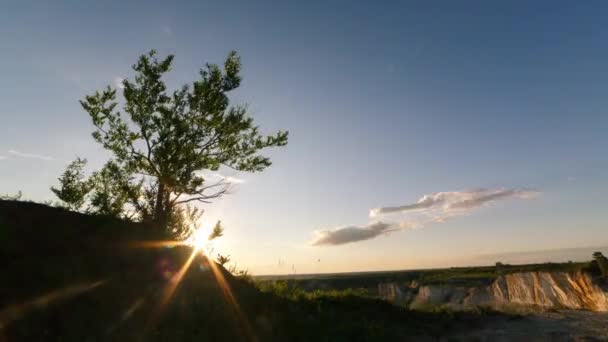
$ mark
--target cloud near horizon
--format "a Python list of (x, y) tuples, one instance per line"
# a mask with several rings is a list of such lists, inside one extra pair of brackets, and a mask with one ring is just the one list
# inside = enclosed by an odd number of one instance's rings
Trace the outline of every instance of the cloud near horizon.
[(382, 222), (378, 222), (363, 226), (352, 226), (342, 227), (331, 230), (323, 230), (315, 232), (316, 236), (312, 244), (316, 246), (325, 245), (338, 245), (346, 243), (371, 239), (383, 234), (386, 234), (399, 229), (393, 224)]
[(328, 245), (338, 245), (371, 239), (381, 235), (400, 230), (421, 228), (430, 223), (442, 223), (453, 217), (466, 215), (477, 208), (489, 205), (499, 200), (510, 198), (528, 199), (537, 196), (540, 192), (527, 189), (510, 189), (500, 188), (498, 189), (478, 189), (465, 191), (447, 192), (441, 192), (424, 195), (417, 202), (398, 206), (383, 207), (371, 209), (369, 215), (376, 222), (361, 226), (351, 226), (315, 231), (315, 236), (312, 242), (313, 246)]
[(15, 150), (8, 150), (7, 152), (12, 155), (17, 157), (29, 159), (36, 159), (46, 161), (52, 161), (56, 159), (54, 157), (30, 153), (23, 152)]

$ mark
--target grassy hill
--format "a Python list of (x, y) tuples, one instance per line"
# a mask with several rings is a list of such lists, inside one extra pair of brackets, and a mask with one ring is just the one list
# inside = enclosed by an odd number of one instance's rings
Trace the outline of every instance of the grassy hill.
[[(418, 312), (396, 307), (376, 299), (358, 295), (356, 291), (332, 291), (311, 296), (288, 297), (261, 291), (249, 281), (235, 278), (218, 265), (210, 263), (199, 253), (184, 270), (180, 283), (171, 281), (192, 254), (190, 247), (158, 248), (135, 248), (142, 243), (166, 239), (165, 234), (143, 225), (105, 217), (85, 215), (30, 202), (0, 201), (0, 255), (2, 275), (0, 286), (0, 341), (192, 341), (196, 340), (231, 341), (345, 341), (404, 340), (428, 336), (441, 336), (479, 326), (488, 313)], [(171, 287), (176, 290), (169, 296)]]

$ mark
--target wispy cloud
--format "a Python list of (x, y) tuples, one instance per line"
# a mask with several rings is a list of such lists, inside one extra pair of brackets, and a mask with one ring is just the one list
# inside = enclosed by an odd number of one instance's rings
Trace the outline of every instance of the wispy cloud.
[(363, 226), (351, 226), (343, 227), (327, 230), (316, 231), (312, 244), (316, 246), (325, 245), (338, 245), (371, 239), (383, 234), (387, 234), (398, 229), (395, 225), (383, 222), (377, 222)]
[(119, 77), (115, 77), (113, 80), (113, 82), (114, 86), (118, 89), (124, 89), (124, 85), (123, 84), (124, 78)]
[(235, 184), (241, 184), (246, 182), (245, 180), (240, 178), (229, 176), (225, 177), (224, 176), (224, 180), (228, 183)]
[(56, 159), (54, 157), (30, 153), (23, 152), (15, 150), (9, 150), (8, 153), (14, 156), (22, 158), (31, 159), (35, 159), (47, 161), (52, 161)]
[(246, 182), (245, 180), (234, 176), (227, 176), (216, 173), (209, 175), (212, 177), (217, 178), (221, 180), (226, 183), (235, 184), (241, 184)]
[(466, 191), (448, 192), (439, 192), (422, 196), (417, 202), (399, 206), (385, 207), (377, 208), (370, 210), (370, 217), (376, 217), (383, 215), (395, 213), (416, 212), (433, 211), (440, 214), (442, 213), (448, 215), (455, 214), (459, 214), (463, 211), (470, 210), (496, 201), (497, 200), (510, 197), (519, 198), (530, 198), (540, 194), (537, 191), (525, 189), (509, 189), (501, 188), (499, 189), (479, 189)]
[(453, 217), (467, 215), (475, 209), (489, 205), (503, 199), (512, 198), (526, 199), (535, 197), (540, 192), (527, 189), (510, 189), (501, 188), (497, 189), (478, 189), (465, 191), (447, 192), (441, 192), (424, 195), (415, 202), (397, 206), (380, 207), (370, 210), (370, 218), (376, 222), (361, 226), (350, 226), (316, 231), (312, 245), (338, 245), (370, 239), (399, 230), (420, 228), (430, 223), (442, 223)]
[(5, 156), (0, 155), (0, 160), (3, 160), (8, 158)]

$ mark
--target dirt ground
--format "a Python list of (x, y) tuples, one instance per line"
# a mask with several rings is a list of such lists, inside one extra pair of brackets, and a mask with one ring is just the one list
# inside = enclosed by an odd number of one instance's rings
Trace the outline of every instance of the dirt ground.
[(600, 313), (588, 311), (560, 310), (558, 311), (548, 311), (537, 313), (528, 313), (516, 318), (502, 318), (491, 321), (482, 329), (469, 332), (463, 335), (451, 337), (457, 340), (486, 341), (608, 341), (608, 313)]

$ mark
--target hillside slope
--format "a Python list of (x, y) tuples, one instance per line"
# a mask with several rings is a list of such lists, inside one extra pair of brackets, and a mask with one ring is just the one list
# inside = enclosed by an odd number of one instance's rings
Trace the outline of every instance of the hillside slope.
[[(439, 336), (480, 325), (488, 317), (473, 313), (424, 313), (396, 307), (384, 301), (360, 297), (339, 296), (293, 301), (260, 291), (250, 283), (236, 278), (200, 254), (193, 255), (190, 247), (158, 248), (137, 248), (142, 242), (166, 239), (163, 233), (142, 225), (109, 218), (86, 215), (33, 203), (0, 200), (0, 257), (3, 275), (0, 287), (0, 341), (191, 341), (198, 340), (233, 341), (357, 341), (418, 339), (422, 336)], [(181, 267), (189, 261), (189, 267)]]

